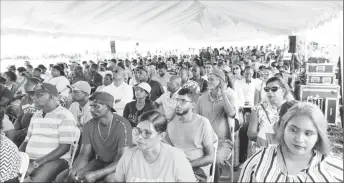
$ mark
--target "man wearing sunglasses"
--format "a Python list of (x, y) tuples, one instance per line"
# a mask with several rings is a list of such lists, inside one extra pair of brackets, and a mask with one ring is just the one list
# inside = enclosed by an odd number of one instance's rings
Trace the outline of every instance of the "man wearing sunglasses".
[(197, 100), (197, 94), (189, 88), (180, 89), (176, 98), (177, 106), (176, 104), (175, 112), (177, 116), (168, 124), (167, 133), (165, 140), (169, 144), (182, 150), (183, 150), (186, 156), (190, 162), (193, 168), (196, 178), (201, 181), (206, 181), (209, 176), (210, 170), (210, 166), (214, 160), (215, 154), (213, 144), (216, 140), (215, 134), (211, 125), (208, 119), (200, 115), (196, 114), (192, 111), (194, 107)]
[(71, 112), (67, 109), (59, 105), (57, 86), (47, 83), (35, 85), (34, 90), (33, 99), (35, 107), (41, 109), (33, 114), (24, 143), (20, 146), (19, 150), (28, 154), (30, 158), (30, 163), (26, 174), (26, 178), (25, 182), (51, 182), (62, 171), (68, 167), (68, 162), (71, 156), (70, 147), (77, 139), (75, 139), (77, 129), (75, 120)]
[[(94, 118), (84, 126), (82, 137), (82, 143), (79, 154), (73, 165), (71, 170), (66, 170), (56, 177), (56, 182), (71, 182), (75, 181), (88, 182), (94, 182), (103, 180), (110, 183), (109, 179), (115, 171), (117, 164), (123, 153), (132, 143), (132, 129), (130, 123), (124, 118), (114, 113), (115, 111), (112, 107), (115, 99), (109, 93), (103, 92), (95, 92), (90, 98), (91, 113)], [(96, 153), (96, 158), (89, 161), (92, 150)]]

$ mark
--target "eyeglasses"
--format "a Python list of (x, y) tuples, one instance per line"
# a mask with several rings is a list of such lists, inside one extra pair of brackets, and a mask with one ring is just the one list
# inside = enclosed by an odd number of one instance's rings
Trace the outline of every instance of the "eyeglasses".
[(190, 71), (194, 72), (197, 72), (197, 69), (193, 69)]
[(193, 101), (189, 101), (184, 99), (176, 99), (177, 104), (183, 104), (183, 105), (187, 103), (187, 102), (191, 102)]
[(238, 70), (240, 68), (238, 67), (234, 68), (232, 69), (234, 70)]
[(142, 130), (140, 128), (136, 127), (135, 126), (132, 130), (132, 132), (134, 136), (138, 136), (141, 135), (144, 139), (148, 139), (151, 138), (151, 137), (153, 133), (153, 132), (150, 131), (146, 129)]
[(269, 88), (271, 87), (264, 87), (264, 91), (267, 92), (269, 92), (271, 90), (273, 92), (279, 91), (277, 90), (281, 87), (274, 86), (273, 87)]

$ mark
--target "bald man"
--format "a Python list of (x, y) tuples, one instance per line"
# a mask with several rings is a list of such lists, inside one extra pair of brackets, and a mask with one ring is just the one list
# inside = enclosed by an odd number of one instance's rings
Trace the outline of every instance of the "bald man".
[(176, 101), (177, 94), (182, 85), (182, 80), (180, 76), (171, 76), (167, 83), (167, 92), (165, 93), (156, 100), (155, 103), (157, 107), (158, 108), (164, 113), (169, 121), (172, 120), (175, 115), (175, 110), (177, 102)]

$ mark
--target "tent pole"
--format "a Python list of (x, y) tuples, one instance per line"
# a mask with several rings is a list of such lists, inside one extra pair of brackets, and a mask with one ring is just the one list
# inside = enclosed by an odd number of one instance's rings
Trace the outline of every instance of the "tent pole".
[[(341, 83), (338, 84), (341, 86), (342, 93), (341, 91), (342, 97), (341, 95), (342, 101), (342, 107), (343, 109), (344, 101), (344, 82), (344, 77), (343, 73), (344, 69), (343, 58), (343, 12), (342, 10), (339, 16), (338, 27), (339, 39), (339, 43), (338, 47), (340, 54), (340, 65), (341, 73), (339, 73), (339, 74), (341, 78)], [(344, 124), (343, 118), (341, 115), (341, 127), (343, 128)], [(344, 114), (340, 114), (342, 115)]]

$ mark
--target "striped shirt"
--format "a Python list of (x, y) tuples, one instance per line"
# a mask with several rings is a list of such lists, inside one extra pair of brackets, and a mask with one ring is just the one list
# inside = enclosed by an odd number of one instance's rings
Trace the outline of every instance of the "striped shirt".
[(11, 140), (4, 136), (5, 135), (0, 134), (0, 182), (2, 182), (16, 178), (18, 175), (20, 164), (20, 157), (19, 152), (17, 147)]
[(314, 153), (309, 165), (299, 173), (295, 175), (286, 175), (281, 171), (279, 167), (279, 163), (277, 157), (277, 153), (279, 146), (274, 145), (261, 150), (253, 155), (249, 158), (245, 162), (240, 175), (238, 182), (343, 182), (343, 160), (341, 160), (331, 156), (324, 157), (319, 151), (313, 150)]
[(73, 115), (77, 123), (77, 127), (82, 131), (83, 126), (93, 118), (93, 117), (90, 111), (91, 110), (90, 103), (91, 102), (87, 102), (85, 106), (80, 111), (80, 106), (78, 102), (73, 102), (70, 107), (69, 109)]
[[(29, 155), (30, 159), (37, 159), (47, 155), (54, 150), (61, 144), (71, 144), (75, 141), (76, 129), (77, 131), (75, 119), (73, 115), (70, 111), (63, 107), (60, 106), (48, 113), (43, 118), (43, 111), (41, 110), (37, 112), (32, 116), (25, 142), (27, 142), (26, 153)], [(68, 152), (61, 157), (61, 158), (69, 160), (71, 156), (70, 152)]]

